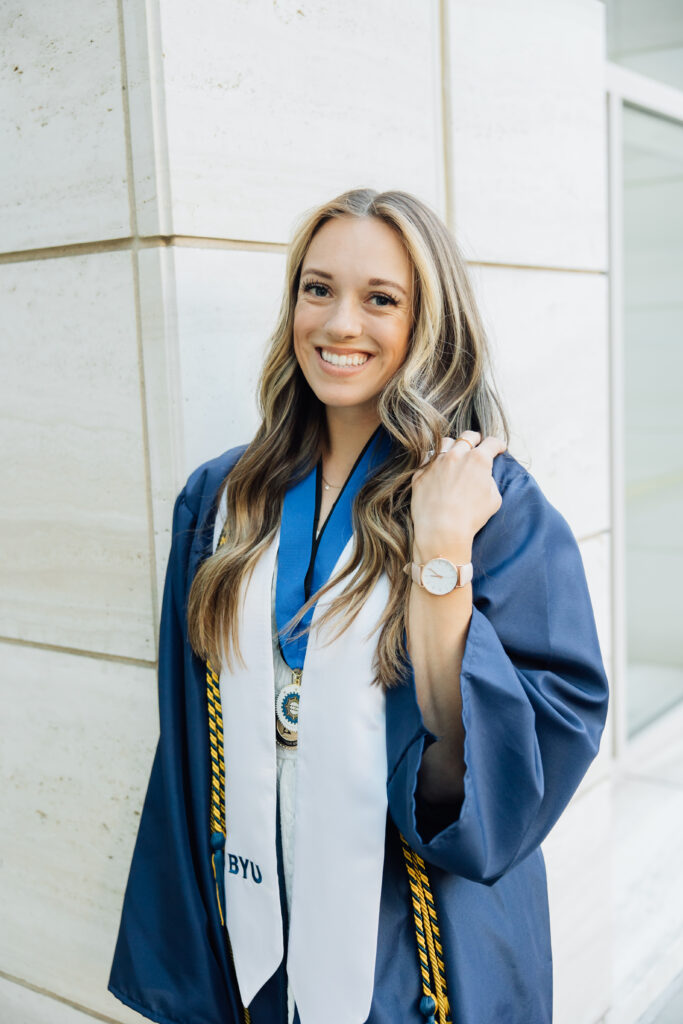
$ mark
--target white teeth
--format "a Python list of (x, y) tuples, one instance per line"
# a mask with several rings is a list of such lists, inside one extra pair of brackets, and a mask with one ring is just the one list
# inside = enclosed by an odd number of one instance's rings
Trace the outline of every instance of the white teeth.
[(334, 365), (343, 366), (362, 365), (369, 358), (367, 354), (340, 355), (321, 348), (321, 356), (323, 360)]

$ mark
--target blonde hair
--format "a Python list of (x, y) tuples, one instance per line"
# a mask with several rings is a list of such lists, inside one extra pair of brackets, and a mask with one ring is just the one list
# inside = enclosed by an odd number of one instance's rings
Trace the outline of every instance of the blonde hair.
[(293, 321), (303, 260), (315, 233), (332, 217), (376, 217), (397, 231), (413, 267), (413, 315), (407, 357), (378, 397), (378, 415), (391, 440), (391, 454), (355, 496), (352, 515), (355, 542), (350, 563), (307, 600), (289, 625), (297, 624), (309, 608), (339, 580), (353, 577), (319, 620), (320, 624), (339, 615), (338, 637), (357, 614), (382, 572), (387, 573), (390, 597), (380, 623), (373, 682), (387, 689), (399, 683), (407, 656), (403, 634), (411, 580), (401, 571), (412, 551), (411, 478), (430, 450), (440, 450), (440, 438), (470, 429), (503, 437), (509, 443), (509, 425), (493, 381), (487, 340), (462, 255), (451, 232), (428, 206), (408, 192), (352, 189), (304, 215), (296, 227), (287, 254), (284, 296), (260, 377), (259, 398), (260, 425), (251, 443), (221, 485), (217, 501), (227, 488), (226, 543), (200, 565), (191, 587), (188, 605), (189, 640), (196, 653), (219, 665), (223, 640), (228, 665), (241, 656), (238, 632), (240, 589), (278, 529), (284, 495), (293, 482), (306, 476), (318, 462), (325, 433), (324, 407), (311, 390), (299, 366), (293, 350)]

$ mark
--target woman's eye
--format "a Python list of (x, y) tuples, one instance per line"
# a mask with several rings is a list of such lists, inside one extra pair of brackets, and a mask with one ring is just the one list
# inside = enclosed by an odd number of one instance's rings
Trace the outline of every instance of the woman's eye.
[[(386, 304), (392, 305), (396, 305), (396, 300), (392, 297), (388, 295), (381, 293), (376, 293), (371, 296), (373, 298), (378, 298), (386, 300)], [(385, 303), (381, 303), (381, 307), (385, 305)]]
[[(318, 282), (309, 282), (304, 284), (302, 290), (306, 293), (312, 293), (316, 297), (326, 297), (313, 291), (320, 288), (324, 292), (328, 292), (328, 286)], [(379, 303), (379, 308), (383, 308), (387, 305), (396, 305), (398, 301), (391, 296), (383, 293), (373, 293), (369, 298), (385, 300)]]
[[(321, 289), (326, 290), (328, 286), (314, 282), (304, 285), (304, 291), (309, 292), (313, 289)], [(321, 295), (316, 297), (322, 297)]]

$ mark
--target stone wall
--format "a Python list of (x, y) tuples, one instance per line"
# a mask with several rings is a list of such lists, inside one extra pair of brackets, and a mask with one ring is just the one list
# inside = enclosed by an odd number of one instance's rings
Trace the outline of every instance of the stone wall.
[[(195, 465), (250, 437), (256, 424), (253, 392), (263, 347), (279, 307), (287, 239), (300, 212), (350, 187), (400, 188), (417, 193), (449, 221), (465, 250), (490, 335), (513, 428), (512, 453), (523, 460), (578, 535), (587, 570), (606, 663), (610, 668), (607, 238), (604, 5), (596, 0), (425, 0), (348, 0), (344, 3), (136, 0), (73, 0), (68, 4), (1, 2), (0, 242), (3, 478), (1, 681), (5, 713), (0, 848), (0, 1019), (35, 1024), (78, 1024), (91, 1014), (122, 1022), (141, 1020), (106, 990), (123, 892), (157, 736), (156, 635), (174, 497)], [(545, 844), (551, 897), (557, 1024), (593, 1024), (609, 1004), (610, 730), (572, 805)]]

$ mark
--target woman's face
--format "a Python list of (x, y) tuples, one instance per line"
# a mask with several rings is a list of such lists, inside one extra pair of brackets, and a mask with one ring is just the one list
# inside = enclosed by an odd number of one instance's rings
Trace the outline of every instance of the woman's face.
[(356, 409), (362, 416), (375, 409), (377, 396), (405, 359), (412, 325), (412, 266), (398, 234), (383, 221), (375, 217), (344, 216), (327, 221), (315, 234), (304, 258), (294, 317), (294, 352), (305, 378), (320, 401), (328, 407)]

